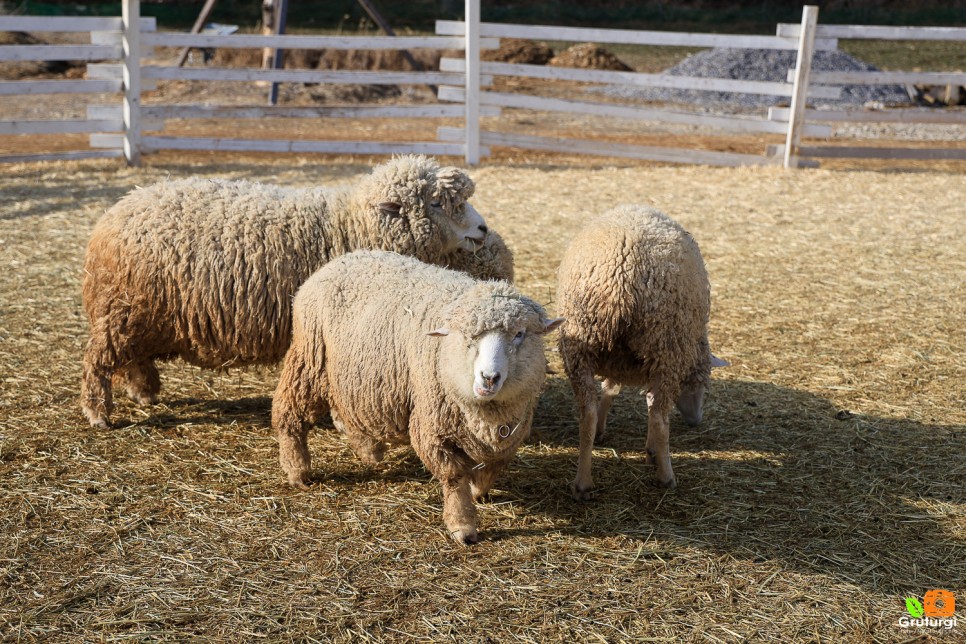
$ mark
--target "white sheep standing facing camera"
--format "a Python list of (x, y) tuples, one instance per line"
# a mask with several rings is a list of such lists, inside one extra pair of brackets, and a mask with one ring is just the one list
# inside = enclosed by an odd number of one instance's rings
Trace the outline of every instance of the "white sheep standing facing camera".
[(197, 178), (164, 182), (128, 193), (95, 224), (84, 265), (83, 302), (90, 321), (90, 338), (83, 358), (82, 409), (93, 427), (107, 427), (113, 406), (112, 383), (124, 385), (132, 398), (143, 405), (155, 402), (162, 384), (154, 361), (179, 357), (189, 363), (213, 369), (278, 362), (285, 354), (291, 340), (291, 298), (306, 278), (331, 259), (358, 249), (387, 249), (441, 265), (453, 264), (484, 277), (512, 274), (512, 257), (469, 202), (475, 184), (465, 172), (423, 156), (406, 155), (381, 164), (357, 183), (340, 189), (290, 188), (244, 181), (223, 181)]
[[(646, 448), (648, 461), (656, 465), (658, 482), (667, 488), (676, 485), (669, 452), (669, 413), (676, 404), (688, 424), (695, 425), (702, 420), (704, 394), (710, 383), (710, 368), (728, 364), (712, 355), (707, 336), (710, 307), (710, 284), (697, 242), (679, 224), (657, 210), (642, 206), (620, 206), (588, 222), (570, 243), (558, 270), (558, 312), (567, 319), (560, 332), (559, 347), (579, 410), (580, 442), (578, 470), (572, 489), (577, 500), (592, 498), (591, 458), (594, 441), (603, 437), (608, 410), (623, 385), (647, 388), (648, 413)], [(603, 376), (603, 395), (598, 399), (594, 376)]]
[(462, 273), (425, 264), (412, 258), (380, 251), (360, 251), (335, 259), (317, 272), (298, 290), (293, 306), (294, 334), (273, 400), (272, 423), (278, 435), (280, 462), (290, 484), (305, 489), (309, 483), (310, 459), (307, 442), (308, 429), (328, 412), (356, 454), (365, 462), (379, 462), (387, 446), (410, 444), (443, 488), (443, 520), (452, 538), (463, 545), (478, 541), (475, 499), (483, 496), (529, 434), (536, 402), (546, 376), (543, 336), (562, 321), (547, 319), (542, 307), (502, 281), (478, 281)]

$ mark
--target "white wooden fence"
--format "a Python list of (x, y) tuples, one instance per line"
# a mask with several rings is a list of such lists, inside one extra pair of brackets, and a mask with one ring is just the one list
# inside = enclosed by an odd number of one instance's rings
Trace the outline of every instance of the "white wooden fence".
[[(805, 7), (802, 24), (779, 24), (776, 36), (758, 36), (578, 28), (482, 23), (479, 18), (479, 0), (466, 0), (466, 21), (437, 21), (436, 36), (383, 37), (224, 35), (157, 32), (153, 19), (141, 19), (137, 0), (123, 0), (122, 18), (69, 18), (0, 16), (0, 31), (70, 31), (91, 33), (91, 44), (64, 46), (32, 45), (0, 46), (0, 60), (66, 60), (111, 61), (87, 65), (87, 80), (0, 81), (0, 95), (35, 95), (68, 92), (123, 93), (114, 105), (89, 105), (86, 120), (0, 121), (0, 134), (91, 133), (89, 149), (61, 153), (0, 156), (0, 160), (58, 159), (120, 156), (137, 165), (141, 154), (167, 149), (192, 150), (386, 154), (412, 152), (436, 155), (461, 155), (472, 165), (497, 146), (717, 165), (784, 164), (788, 167), (816, 164), (803, 158), (841, 156), (943, 159), (966, 157), (962, 149), (844, 147), (801, 145), (802, 138), (822, 139), (831, 135), (831, 122), (919, 122), (966, 123), (963, 111), (863, 110), (822, 111), (806, 108), (807, 99), (837, 99), (840, 83), (966, 83), (966, 73), (938, 74), (925, 72), (821, 73), (809, 70), (813, 51), (835, 49), (839, 38), (966, 39), (966, 29), (817, 26), (817, 8)], [(525, 65), (481, 61), (480, 50), (499, 46), (499, 38), (692, 47), (768, 48), (798, 51), (798, 62), (786, 82), (759, 82)], [(167, 80), (204, 81), (439, 85), (439, 103), (417, 105), (304, 107), (141, 104), (142, 93)], [(624, 144), (586, 139), (509, 134), (487, 126), (506, 109), (588, 115), (701, 126), (725, 133), (765, 133), (785, 136), (785, 146), (771, 146), (760, 155)], [(409, 72), (286, 70), (162, 66), (143, 63), (153, 46), (215, 48), (345, 49), (462, 49), (463, 58), (443, 58), (439, 71)], [(360, 140), (278, 140), (173, 136), (163, 131), (166, 119), (375, 118), (461, 118), (464, 127), (437, 127), (434, 140), (397, 142)], [(766, 117), (730, 116), (582, 100), (551, 98), (489, 89), (495, 77), (517, 77), (556, 81), (753, 93), (789, 97), (791, 108), (771, 109)]]

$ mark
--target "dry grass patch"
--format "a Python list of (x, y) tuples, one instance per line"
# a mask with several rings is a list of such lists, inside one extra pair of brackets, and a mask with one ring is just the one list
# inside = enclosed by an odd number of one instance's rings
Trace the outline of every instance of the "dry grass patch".
[(700, 242), (713, 284), (712, 345), (733, 367), (717, 371), (704, 423), (691, 430), (673, 416), (671, 446), (679, 487), (669, 494), (652, 486), (643, 454), (644, 400), (630, 390), (616, 400), (606, 442), (595, 451), (596, 503), (575, 504), (568, 489), (576, 467), (577, 439), (572, 397), (553, 348), (548, 348), (553, 374), (537, 410), (534, 434), (481, 510), (482, 544), (464, 550), (452, 544), (441, 527), (440, 490), (410, 451), (396, 451), (377, 469), (360, 464), (332, 429), (323, 426), (310, 438), (319, 484), (306, 494), (284, 486), (268, 419), (276, 368), (216, 374), (173, 363), (162, 368), (162, 402), (145, 410), (120, 399), (111, 431), (91, 431), (79, 411), (78, 387), (86, 327), (80, 304), (80, 265), (95, 218), (127, 190), (169, 176), (200, 174), (304, 184), (330, 184), (366, 173), (368, 160), (157, 155), (138, 171), (103, 162), (11, 166), (0, 178), (0, 526), (0, 637), (12, 641), (176, 640), (435, 641), (806, 641), (893, 642), (923, 636), (936, 641), (961, 641), (966, 623), (951, 632), (898, 629), (904, 598), (935, 587), (966, 591), (966, 357), (966, 226), (962, 174), (937, 172), (857, 172), (687, 168), (600, 162), (571, 167), (548, 156), (510, 158), (475, 169), (478, 208), (516, 251), (520, 288), (554, 310), (554, 272), (562, 250), (585, 216), (624, 202), (652, 203), (682, 222)]

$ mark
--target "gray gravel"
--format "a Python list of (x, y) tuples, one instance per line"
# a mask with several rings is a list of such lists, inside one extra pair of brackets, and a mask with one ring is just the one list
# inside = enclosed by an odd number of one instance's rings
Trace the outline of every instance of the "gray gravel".
[[(788, 70), (794, 68), (798, 52), (785, 50), (716, 48), (698, 52), (665, 71), (667, 75), (779, 82), (786, 81)], [(789, 101), (787, 97), (743, 93), (663, 88), (638, 88), (612, 84), (595, 90), (606, 95), (633, 100), (686, 103), (693, 106), (754, 108), (772, 106)], [(909, 96), (903, 87), (894, 85), (882, 86), (844, 85), (840, 100), (821, 99), (820, 104), (836, 107), (857, 106), (873, 103), (889, 106), (910, 104)], [(812, 71), (877, 71), (875, 67), (865, 63), (839, 50), (815, 52), (812, 65)]]

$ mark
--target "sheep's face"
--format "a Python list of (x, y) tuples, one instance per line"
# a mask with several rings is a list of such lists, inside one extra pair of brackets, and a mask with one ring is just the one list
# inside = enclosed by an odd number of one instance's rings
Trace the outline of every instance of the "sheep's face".
[(703, 406), (705, 395), (710, 379), (710, 372), (712, 368), (728, 366), (730, 363), (711, 354), (707, 342), (703, 341), (699, 347), (708, 356), (708, 360), (702, 360), (698, 367), (685, 384), (676, 402), (677, 407), (686, 423), (691, 426), (699, 425), (703, 417)]
[(435, 225), (444, 241), (443, 248), (444, 252), (451, 252), (459, 248), (466, 250), (474, 250), (483, 245), (488, 230), (483, 218), (468, 201), (474, 192), (475, 186), (471, 178), (463, 171), (454, 167), (445, 167), (436, 171), (434, 179), (427, 182), (422, 201), (426, 204), (426, 215)]
[[(503, 316), (504, 311), (491, 311), (491, 324), (474, 324), (473, 316), (468, 320), (453, 319), (450, 326), (434, 330), (430, 335), (443, 336), (440, 356), (441, 374), (447, 386), (465, 400), (480, 403), (492, 401), (515, 400), (522, 395), (529, 396), (535, 394), (545, 379), (546, 364), (543, 350), (543, 336), (561, 324), (562, 319), (547, 319), (537, 305), (524, 298), (515, 297), (516, 302), (522, 304), (516, 315)], [(495, 308), (513, 308), (512, 302), (509, 307), (499, 305)], [(506, 298), (497, 294), (494, 298)]]
[(379, 187), (378, 206), (380, 226), (384, 239), (391, 246), (384, 249), (414, 256), (424, 261), (434, 262), (458, 249), (475, 250), (484, 244), (488, 229), (482, 217), (468, 201), (476, 189), (472, 179), (463, 171), (454, 167), (441, 168), (426, 157), (399, 158), (384, 167), (371, 178)]

